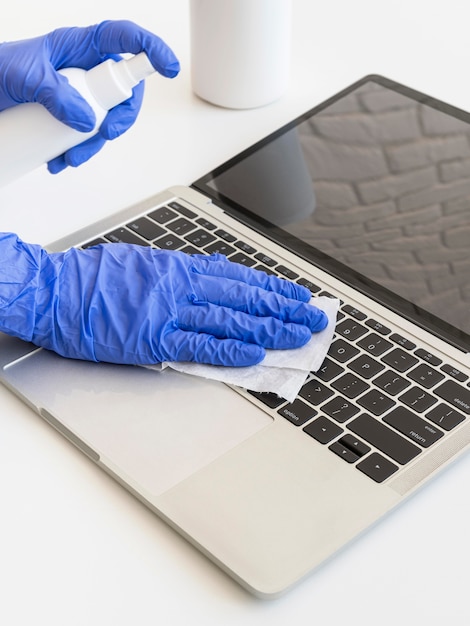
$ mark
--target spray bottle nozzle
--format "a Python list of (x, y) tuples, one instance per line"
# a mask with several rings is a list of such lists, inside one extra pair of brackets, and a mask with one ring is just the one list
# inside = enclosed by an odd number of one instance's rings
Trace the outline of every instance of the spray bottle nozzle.
[(102, 107), (107, 111), (132, 96), (132, 89), (144, 79), (156, 71), (150, 62), (146, 54), (142, 52), (128, 59), (124, 59), (117, 62), (110, 59), (91, 69), (86, 74), (86, 80), (96, 99)]
[(124, 67), (135, 82), (134, 85), (155, 72), (155, 69), (150, 62), (146, 53), (142, 52), (126, 60), (119, 62), (119, 67)]

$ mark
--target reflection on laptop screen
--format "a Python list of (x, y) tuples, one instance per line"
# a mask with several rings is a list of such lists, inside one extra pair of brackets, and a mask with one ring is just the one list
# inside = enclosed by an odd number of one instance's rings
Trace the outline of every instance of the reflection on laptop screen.
[(237, 162), (208, 182), (210, 187), (238, 205), (247, 206), (256, 214), (371, 281), (467, 335), (470, 327), (470, 124), (433, 107), (376, 83), (369, 81), (294, 127)]

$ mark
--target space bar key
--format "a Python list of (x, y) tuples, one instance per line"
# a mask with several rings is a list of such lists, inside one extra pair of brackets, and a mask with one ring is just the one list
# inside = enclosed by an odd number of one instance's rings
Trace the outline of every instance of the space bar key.
[(400, 435), (381, 423), (376, 419), (366, 414), (362, 414), (348, 424), (348, 428), (372, 445), (399, 463), (403, 465), (407, 463), (421, 452), (420, 448), (405, 439)]

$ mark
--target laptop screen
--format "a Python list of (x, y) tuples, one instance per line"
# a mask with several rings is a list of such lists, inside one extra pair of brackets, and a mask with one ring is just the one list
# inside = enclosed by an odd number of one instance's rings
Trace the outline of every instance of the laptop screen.
[(470, 115), (380, 77), (367, 77), (319, 107), (314, 109), (196, 182), (194, 186), (213, 197), (235, 216), (239, 212), (263, 233), (398, 312), (465, 350), (470, 347)]

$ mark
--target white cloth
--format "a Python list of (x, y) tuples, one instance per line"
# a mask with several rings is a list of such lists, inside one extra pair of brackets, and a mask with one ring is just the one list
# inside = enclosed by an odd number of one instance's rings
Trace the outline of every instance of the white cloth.
[(312, 334), (311, 340), (303, 347), (290, 350), (267, 350), (265, 359), (259, 364), (248, 367), (227, 367), (185, 362), (166, 362), (148, 368), (160, 371), (168, 367), (180, 372), (215, 380), (259, 392), (273, 392), (292, 403), (308, 376), (309, 372), (316, 372), (323, 362), (333, 339), (337, 313), (339, 306), (339, 299), (322, 296), (313, 299), (312, 304), (324, 311), (328, 318), (328, 325), (322, 332)]

